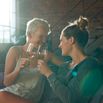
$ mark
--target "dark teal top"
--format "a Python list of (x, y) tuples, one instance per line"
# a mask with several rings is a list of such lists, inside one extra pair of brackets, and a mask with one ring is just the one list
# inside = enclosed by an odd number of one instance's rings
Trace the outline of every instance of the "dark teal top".
[(68, 69), (64, 68), (59, 70), (59, 74), (57, 75), (53, 73), (53, 74), (48, 77), (48, 80), (51, 87), (54, 93), (59, 99), (61, 102), (59, 103), (87, 103), (92, 100), (92, 99), (96, 92), (101, 86), (103, 83), (103, 75), (102, 71), (103, 71), (98, 62), (96, 59), (89, 57), (88, 57), (76, 66), (75, 67), (72, 72)]

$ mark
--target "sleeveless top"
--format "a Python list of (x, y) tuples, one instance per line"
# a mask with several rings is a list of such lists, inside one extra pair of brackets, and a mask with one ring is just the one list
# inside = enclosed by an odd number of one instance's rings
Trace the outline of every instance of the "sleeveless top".
[[(37, 67), (35, 68), (30, 68), (26, 67), (22, 69), (21, 69), (18, 76), (17, 77), (14, 83), (14, 84), (11, 85), (1, 90), (0, 91), (6, 91), (14, 94), (24, 98), (27, 99), (29, 99), (36, 102), (39, 102), (43, 92), (44, 88), (45, 80), (43, 76), (44, 75), (41, 75), (37, 69)], [(20, 55), (21, 55), (21, 51), (19, 47), (18, 50)]]

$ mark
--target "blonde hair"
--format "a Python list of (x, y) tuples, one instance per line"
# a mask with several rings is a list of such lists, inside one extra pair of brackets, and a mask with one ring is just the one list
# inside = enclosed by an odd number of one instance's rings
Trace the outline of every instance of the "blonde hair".
[(50, 33), (50, 26), (46, 20), (39, 18), (33, 18), (33, 19), (27, 22), (26, 35), (27, 35), (32, 32), (35, 32), (36, 29), (41, 26), (49, 33)]

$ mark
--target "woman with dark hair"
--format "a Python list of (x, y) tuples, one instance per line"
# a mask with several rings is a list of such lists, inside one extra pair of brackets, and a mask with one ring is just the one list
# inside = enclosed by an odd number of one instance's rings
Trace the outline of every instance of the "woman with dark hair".
[(101, 71), (101, 69), (97, 60), (91, 57), (89, 57), (85, 54), (84, 49), (84, 48), (88, 41), (88, 37), (89, 33), (87, 29), (88, 21), (88, 19), (81, 16), (80, 18), (71, 24), (70, 24), (63, 29), (61, 33), (60, 39), (60, 43), (59, 47), (60, 47), (62, 51), (62, 55), (67, 56), (71, 56), (72, 60), (72, 61), (68, 63), (68, 68), (66, 69), (67, 68), (62, 69), (62, 71), (61, 73), (59, 70), (59, 74), (58, 75), (54, 74), (51, 70), (43, 60), (39, 60), (38, 63), (39, 70), (42, 74), (46, 76), (53, 91), (56, 96), (60, 99), (62, 103), (89, 103), (92, 99), (96, 92), (101, 86), (103, 83), (103, 75)]

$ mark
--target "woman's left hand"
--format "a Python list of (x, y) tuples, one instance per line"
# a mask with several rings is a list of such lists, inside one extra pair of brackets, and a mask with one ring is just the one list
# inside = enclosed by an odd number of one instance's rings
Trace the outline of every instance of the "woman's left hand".
[(52, 72), (47, 65), (43, 60), (38, 60), (38, 70), (39, 70), (41, 74), (46, 75), (44, 76), (49, 77), (52, 73)]

